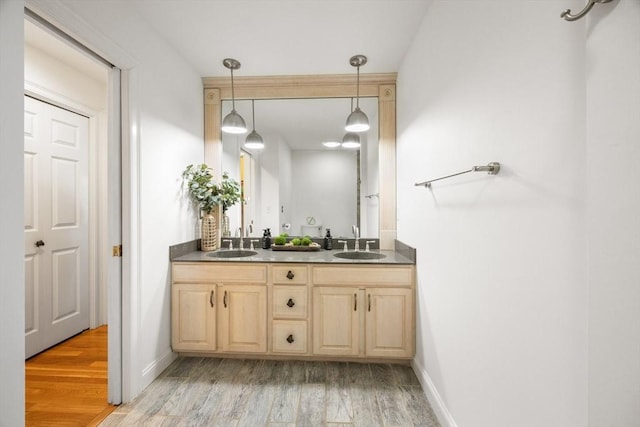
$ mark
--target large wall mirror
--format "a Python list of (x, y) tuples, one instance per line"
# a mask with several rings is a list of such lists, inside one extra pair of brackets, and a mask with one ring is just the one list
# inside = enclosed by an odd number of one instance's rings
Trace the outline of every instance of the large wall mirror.
[(392, 248), (396, 234), (395, 211), (395, 74), (361, 75), (360, 107), (369, 117), (371, 129), (361, 135), (361, 149), (327, 148), (322, 143), (328, 141), (341, 141), (345, 133), (344, 123), (351, 109), (351, 99), (355, 94), (354, 76), (346, 75), (260, 77), (235, 77), (236, 109), (252, 129), (252, 100), (254, 100), (256, 129), (264, 139), (265, 147), (262, 151), (243, 147), (245, 136), (220, 133), (220, 120), (231, 110), (230, 78), (205, 78), (205, 160), (219, 176), (224, 171), (241, 183), (246, 202), (227, 211), (233, 236), (240, 226), (253, 237), (261, 236), (263, 228), (270, 228), (274, 234), (323, 236), (326, 228), (330, 228), (334, 237), (352, 237), (352, 225), (358, 225), (362, 238), (380, 238), (381, 248)]

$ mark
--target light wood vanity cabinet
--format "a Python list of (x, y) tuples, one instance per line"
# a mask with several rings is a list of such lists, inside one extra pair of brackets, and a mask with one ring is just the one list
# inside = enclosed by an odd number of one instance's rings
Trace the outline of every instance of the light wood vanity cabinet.
[(185, 352), (213, 352), (217, 350), (222, 352), (265, 353), (267, 348), (267, 265), (256, 265), (197, 263), (172, 263), (172, 346), (174, 351)]
[(172, 305), (172, 343), (174, 351), (223, 354), (227, 353), (326, 358), (408, 359), (414, 355), (415, 320), (414, 315), (414, 267), (409, 265), (365, 265), (198, 263), (179, 262), (173, 264)]
[(405, 267), (371, 266), (366, 268), (358, 267), (328, 267), (318, 266), (313, 269), (314, 288), (313, 293), (313, 354), (361, 356), (372, 358), (406, 358), (414, 356), (414, 328), (413, 267)]

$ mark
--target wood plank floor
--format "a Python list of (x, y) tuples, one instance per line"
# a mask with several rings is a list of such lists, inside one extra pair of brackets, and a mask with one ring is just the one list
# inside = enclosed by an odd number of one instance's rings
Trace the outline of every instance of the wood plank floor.
[(192, 358), (180, 357), (168, 368), (133, 402), (119, 407), (99, 425), (104, 427), (117, 426), (210, 426), (241, 427), (340, 426), (344, 427), (409, 426), (440, 427), (412, 369), (406, 366), (348, 363)]
[(107, 404), (107, 325), (96, 329), (86, 331), (26, 361), (25, 366), (25, 426), (87, 426), (96, 425), (117, 407)]

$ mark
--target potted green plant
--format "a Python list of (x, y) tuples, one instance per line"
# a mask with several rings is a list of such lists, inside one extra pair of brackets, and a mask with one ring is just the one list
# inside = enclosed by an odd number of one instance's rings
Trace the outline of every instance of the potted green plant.
[(183, 179), (186, 183), (191, 198), (201, 211), (201, 250), (206, 251), (216, 250), (218, 241), (216, 220), (213, 214), (215, 206), (219, 205), (221, 200), (220, 193), (220, 189), (214, 178), (213, 170), (204, 163), (199, 165), (188, 165), (182, 174)]
[(230, 178), (226, 172), (223, 175), (221, 185), (216, 182), (211, 168), (205, 164), (190, 165), (183, 171), (182, 176), (187, 185), (190, 197), (202, 212), (201, 221), (201, 250), (206, 251), (216, 250), (218, 241), (216, 221), (213, 213), (216, 206), (222, 205), (223, 209), (223, 214), (231, 206), (240, 201), (241, 197), (240, 187), (237, 181)]

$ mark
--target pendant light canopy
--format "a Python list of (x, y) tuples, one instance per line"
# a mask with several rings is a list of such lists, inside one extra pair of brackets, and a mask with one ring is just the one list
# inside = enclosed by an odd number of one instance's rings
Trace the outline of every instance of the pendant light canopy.
[(255, 127), (255, 115), (254, 100), (252, 100), (252, 132), (247, 135), (244, 145), (246, 148), (253, 149), (264, 149), (264, 143), (262, 137), (256, 132)]
[(231, 58), (227, 58), (223, 60), (223, 65), (230, 70), (231, 74), (232, 104), (232, 110), (223, 120), (221, 130), (226, 133), (237, 134), (242, 134), (247, 132), (245, 121), (235, 110), (235, 100), (233, 76), (233, 71), (239, 69), (241, 65), (239, 61)]
[(367, 63), (367, 57), (363, 55), (355, 55), (350, 58), (350, 65), (357, 68), (357, 86), (356, 107), (347, 118), (345, 129), (348, 132), (363, 132), (370, 129), (368, 118), (364, 112), (359, 107), (359, 68)]

